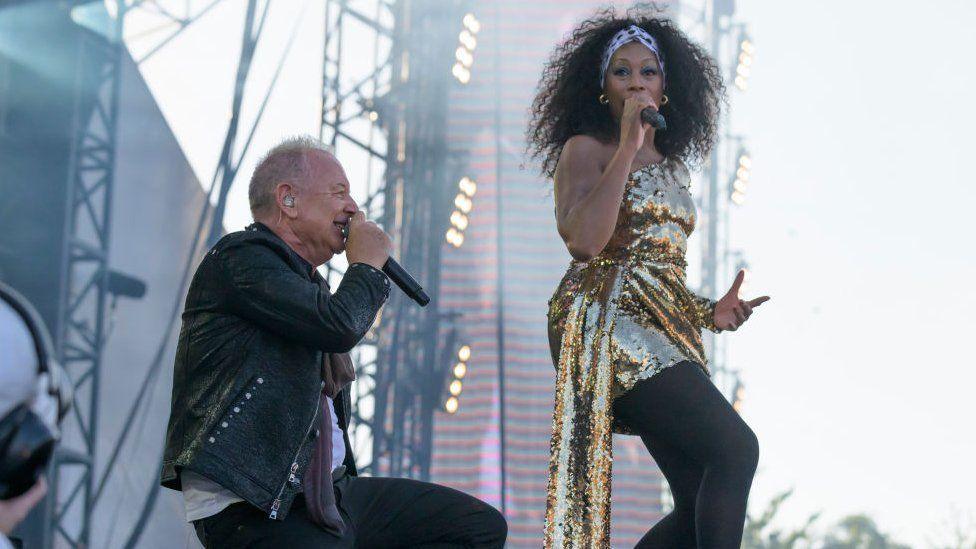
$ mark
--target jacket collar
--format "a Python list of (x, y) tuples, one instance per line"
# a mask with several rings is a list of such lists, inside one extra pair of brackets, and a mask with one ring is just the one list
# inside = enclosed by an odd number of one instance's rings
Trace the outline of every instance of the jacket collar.
[(302, 265), (304, 272), (309, 273), (313, 279), (317, 279), (318, 273), (317, 269), (294, 250), (272, 230), (263, 223), (255, 221), (244, 229), (247, 231), (256, 231), (269, 236), (276, 240), (288, 250), (292, 257), (298, 261)]

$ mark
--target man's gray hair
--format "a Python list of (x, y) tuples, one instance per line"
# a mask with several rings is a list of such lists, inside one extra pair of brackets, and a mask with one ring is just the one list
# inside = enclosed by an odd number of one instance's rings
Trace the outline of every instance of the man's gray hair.
[(249, 183), (249, 202), (252, 215), (256, 218), (260, 215), (271, 213), (275, 202), (275, 187), (282, 182), (289, 182), (297, 186), (304, 186), (309, 174), (309, 166), (307, 154), (314, 151), (320, 151), (332, 154), (330, 148), (321, 141), (308, 135), (301, 135), (285, 139), (265, 154), (256, 167)]

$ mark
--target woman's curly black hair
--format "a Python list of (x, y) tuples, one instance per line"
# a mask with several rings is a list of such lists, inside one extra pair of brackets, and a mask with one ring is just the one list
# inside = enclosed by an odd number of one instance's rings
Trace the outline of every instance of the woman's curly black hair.
[(628, 11), (626, 17), (618, 18), (612, 8), (605, 8), (577, 26), (568, 40), (556, 47), (544, 69), (531, 110), (532, 114), (527, 133), (528, 148), (534, 158), (542, 160), (542, 172), (551, 179), (563, 147), (570, 137), (580, 134), (589, 135), (605, 143), (615, 140), (619, 132), (618, 123), (611, 116), (607, 105), (599, 103), (601, 57), (608, 42), (619, 30), (633, 24), (643, 28), (655, 38), (663, 56), (666, 76), (665, 93), (670, 101), (659, 109), (667, 120), (668, 130), (655, 132), (655, 146), (662, 154), (680, 158), (690, 164), (697, 164), (708, 154), (715, 140), (720, 104), (724, 95), (724, 86), (719, 68), (705, 50), (695, 44), (668, 19), (634, 9)]

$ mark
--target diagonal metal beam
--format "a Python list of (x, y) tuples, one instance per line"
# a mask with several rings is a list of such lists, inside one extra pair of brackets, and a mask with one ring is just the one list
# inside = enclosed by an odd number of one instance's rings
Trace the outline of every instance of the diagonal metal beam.
[(254, 53), (261, 35), (271, 0), (265, 2), (261, 18), (259, 22), (254, 19), (258, 0), (248, 0), (241, 50), (231, 111), (231, 117), (225, 137), (224, 143), (214, 178), (215, 181), (220, 180), (216, 207), (215, 207), (207, 240), (207, 246), (213, 246), (222, 235), (223, 229), (222, 221), (228, 193), (233, 182), (233, 157), (245, 87)]

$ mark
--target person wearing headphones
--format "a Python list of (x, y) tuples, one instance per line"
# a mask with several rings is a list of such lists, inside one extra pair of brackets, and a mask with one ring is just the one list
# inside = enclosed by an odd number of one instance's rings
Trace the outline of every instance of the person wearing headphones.
[(0, 283), (0, 549), (13, 547), (7, 537), (47, 492), (47, 484), (42, 475), (48, 465), (59, 434), (58, 425), (70, 405), (70, 387), (60, 366), (55, 362), (49, 335), (38, 314), (28, 300), (7, 285)]

